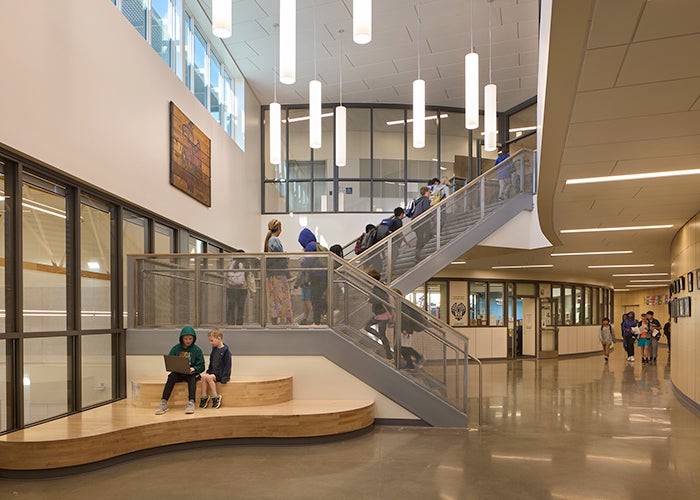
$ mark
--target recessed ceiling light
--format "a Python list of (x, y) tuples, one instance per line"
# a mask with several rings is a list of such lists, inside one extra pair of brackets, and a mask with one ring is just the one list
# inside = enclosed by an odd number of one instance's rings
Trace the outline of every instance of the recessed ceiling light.
[(452, 262), (450, 263), (452, 264), (466, 264), (466, 261), (454, 261)]
[(635, 277), (654, 276), (667, 276), (670, 274), (668, 273), (630, 273), (626, 274), (612, 274), (613, 277)]
[(497, 266), (493, 266), (490, 268), (495, 269), (508, 269), (529, 268), (549, 268), (554, 267), (553, 264), (542, 264), (540, 265), (519, 265)]
[(667, 285), (655, 285), (652, 284), (648, 285), (626, 285), (626, 287), (631, 288), (659, 288), (664, 287), (662, 288), (667, 288)]
[(592, 265), (586, 266), (590, 269), (613, 268), (619, 268), (642, 267), (654, 267), (654, 264), (620, 264), (618, 265)]
[(630, 283), (669, 283), (672, 281), (669, 279), (665, 280), (661, 279), (657, 280), (651, 279), (634, 279), (630, 280)]
[(560, 230), (561, 233), (576, 233), (599, 232), (618, 231), (637, 230), (660, 229), (664, 229), (673, 227), (672, 223), (667, 225), (660, 225), (638, 226), (615, 227), (599, 228), (569, 229)]
[(604, 251), (582, 252), (560, 253), (552, 253), (551, 256), (553, 257), (558, 256), (556, 257), (563, 256), (576, 256), (597, 255), (601, 255), (624, 254), (631, 254), (633, 250), (626, 250), (622, 251)]
[(691, 175), (696, 175), (700, 174), (700, 169), (689, 169), (687, 170), (681, 170), (667, 171), (653, 172), (634, 174), (616, 175), (597, 177), (567, 179), (566, 184), (580, 184), (623, 181), (657, 178)]

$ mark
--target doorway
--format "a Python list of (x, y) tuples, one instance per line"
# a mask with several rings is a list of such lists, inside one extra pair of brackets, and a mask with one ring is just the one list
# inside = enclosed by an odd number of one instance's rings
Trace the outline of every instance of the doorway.
[(539, 311), (537, 341), (537, 358), (554, 358), (558, 357), (558, 328), (556, 319), (558, 303), (556, 299), (546, 298), (539, 298)]

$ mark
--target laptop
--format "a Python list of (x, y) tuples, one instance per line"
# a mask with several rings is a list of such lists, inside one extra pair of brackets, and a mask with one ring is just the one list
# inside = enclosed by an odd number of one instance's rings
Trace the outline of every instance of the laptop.
[(166, 371), (184, 374), (190, 374), (190, 367), (189, 358), (179, 356), (163, 355)]

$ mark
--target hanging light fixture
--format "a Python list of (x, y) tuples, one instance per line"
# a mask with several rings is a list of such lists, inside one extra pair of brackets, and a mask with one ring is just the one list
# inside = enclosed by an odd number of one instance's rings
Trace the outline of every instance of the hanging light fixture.
[(309, 82), (309, 144), (311, 149), (318, 149), (322, 147), (322, 132), (321, 127), (322, 115), (321, 111), (322, 97), (322, 87), (317, 75), (317, 54), (316, 45), (317, 39), (316, 26), (316, 14), (314, 17), (314, 80)]
[(473, 32), (473, 0), (470, 0), (470, 42), (471, 52), (465, 56), (465, 127), (468, 129), (477, 129), (479, 126), (479, 59), (478, 54), (474, 51)]
[(484, 88), (484, 147), (485, 151), (495, 151), (497, 148), (497, 89), (496, 85), (492, 83), (492, 38), (491, 15), (491, 0), (489, 0), (489, 6), (488, 12), (489, 18), (489, 83)]
[(279, 78), (281, 83), (288, 84), (294, 84), (296, 80), (296, 0), (280, 0), (280, 11), (279, 52), (280, 56), (279, 67)]
[(340, 82), (339, 104), (335, 109), (335, 117), (336, 115), (335, 126), (336, 131), (335, 140), (336, 166), (341, 167), (346, 166), (346, 109), (342, 104), (342, 36), (345, 30), (339, 30), (339, 36), (340, 46), (339, 55), (340, 77)]
[[(281, 107), (277, 100), (277, 77), (276, 73), (277, 67), (277, 52), (275, 48), (273, 74), (274, 99), (269, 108), (269, 120), (270, 154), (270, 163), (278, 166), (281, 162)], [(275, 28), (279, 27), (276, 23)]]
[(353, 39), (356, 44), (366, 44), (372, 41), (372, 0), (353, 0)]
[(221, 38), (229, 38), (232, 33), (232, 0), (212, 0), (212, 31), (215, 36)]
[(421, 79), (420, 70), (420, 18), (417, 5), (416, 4), (417, 24), (417, 31), (416, 40), (418, 59), (418, 79), (414, 80), (413, 85), (413, 148), (423, 148), (425, 145), (425, 81)]

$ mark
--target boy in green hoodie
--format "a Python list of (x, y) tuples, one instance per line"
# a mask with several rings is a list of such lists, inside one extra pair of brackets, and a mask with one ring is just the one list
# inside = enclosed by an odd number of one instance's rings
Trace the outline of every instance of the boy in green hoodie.
[(182, 328), (179, 337), (179, 343), (172, 347), (168, 354), (172, 356), (181, 356), (189, 359), (190, 369), (190, 374), (184, 374), (173, 372), (169, 373), (162, 395), (162, 398), (159, 406), (155, 413), (157, 415), (164, 414), (168, 409), (167, 403), (176, 382), (186, 381), (188, 385), (188, 403), (184, 413), (191, 414), (195, 412), (195, 405), (196, 383), (205, 367), (203, 354), (200, 348), (195, 345), (196, 337), (196, 331), (190, 326), (186, 326)]

